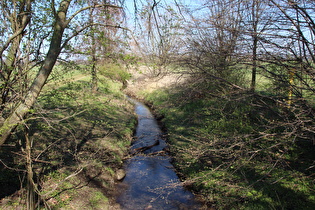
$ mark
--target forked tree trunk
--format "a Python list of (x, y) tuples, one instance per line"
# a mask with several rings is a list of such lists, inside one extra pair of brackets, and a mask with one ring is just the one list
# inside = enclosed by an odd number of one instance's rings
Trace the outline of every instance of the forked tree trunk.
[(66, 15), (70, 2), (71, 1), (65, 0), (60, 3), (59, 11), (55, 15), (56, 20), (52, 38), (51, 40), (50, 47), (43, 64), (40, 69), (24, 99), (19, 102), (9, 117), (5, 119), (4, 123), (0, 128), (0, 146), (3, 145), (17, 125), (22, 122), (25, 116), (29, 111), (34, 104), (47, 80), (47, 79), (51, 72), (61, 51), (61, 44), (64, 31), (67, 25)]

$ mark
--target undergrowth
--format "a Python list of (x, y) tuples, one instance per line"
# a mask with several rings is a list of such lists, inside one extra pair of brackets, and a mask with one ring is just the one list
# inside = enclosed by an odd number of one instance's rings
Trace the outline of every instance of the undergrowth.
[(198, 193), (203, 195), (207, 204), (218, 209), (313, 209), (315, 205), (314, 160), (314, 148), (312, 144), (310, 131), (313, 127), (313, 116), (309, 109), (303, 109), (298, 103), (290, 109), (272, 97), (241, 91), (226, 90), (212, 94), (219, 89), (208, 84), (203, 84), (204, 89), (195, 88), (190, 84), (185, 84), (181, 86), (157, 91), (146, 95), (146, 99), (152, 103), (158, 113), (164, 117), (163, 121), (168, 132), (171, 152), (175, 159), (174, 163), (182, 179), (189, 183), (193, 183), (190, 187)]
[(26, 194), (24, 188), (25, 166), (24, 148), (24, 141), (26, 134), (33, 143), (32, 151), (33, 169), (35, 174), (36, 192), (38, 194), (39, 208), (54, 209), (81, 209), (85, 208), (100, 209), (108, 207), (115, 191), (114, 185), (115, 173), (122, 165), (124, 156), (130, 144), (136, 121), (135, 117), (132, 113), (133, 108), (120, 91), (122, 84), (109, 79), (99, 83), (99, 89), (98, 93), (91, 93), (90, 82), (82, 80), (72, 81), (66, 78), (67, 82), (58, 81), (49, 86), (41, 96), (29, 115), (25, 124), (19, 127), (8, 143), (13, 146), (1, 151), (1, 158), (8, 167), (1, 167), (0, 183), (6, 183), (8, 179), (15, 183), (15, 188), (3, 195), (8, 197), (1, 199), (1, 209), (13, 209), (25, 207)]

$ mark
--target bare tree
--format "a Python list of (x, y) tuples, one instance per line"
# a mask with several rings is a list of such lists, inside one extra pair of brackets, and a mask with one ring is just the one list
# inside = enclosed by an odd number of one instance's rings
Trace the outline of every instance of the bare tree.
[(262, 5), (262, 1), (258, 0), (254, 0), (249, 2), (248, 8), (250, 12), (249, 19), (251, 27), (251, 30), (250, 30), (252, 38), (252, 67), (251, 88), (252, 91), (255, 91), (256, 85), (257, 64), (257, 56), (259, 33), (262, 31), (258, 32), (261, 20), (261, 18), (263, 10)]
[[(3, 44), (0, 48), (0, 62), (1, 94), (1, 112), (4, 108), (5, 104), (14, 94), (13, 87), (14, 83), (18, 80), (18, 76), (19, 68), (21, 68), (19, 57), (20, 43), (21, 45), (22, 39), (26, 33), (26, 28), (30, 22), (31, 16), (31, 0), (17, 1), (13, 1), (2, 1), (1, 3), (2, 15), (3, 13), (2, 22), (4, 27), (8, 27), (9, 30), (5, 31), (5, 28), (2, 28), (2, 34), (6, 35), (7, 39), (2, 39)], [(13, 73), (18, 72), (15, 74)]]
[(183, 18), (179, 14), (176, 8), (176, 6), (170, 3), (168, 4), (164, 2), (153, 0), (155, 1), (148, 1), (142, 5), (141, 15), (139, 19), (140, 26), (134, 31), (136, 32), (134, 36), (136, 37), (138, 46), (141, 50), (142, 56), (143, 58), (151, 68), (151, 72), (152, 76), (161, 76), (168, 72), (167, 68), (171, 64), (175, 62), (183, 48), (183, 36), (184, 32), (183, 25)]
[(185, 62), (193, 71), (201, 73), (210, 78), (215, 78), (221, 81), (236, 83), (240, 77), (240, 72), (236, 72), (237, 70), (230, 67), (235, 65), (238, 58), (237, 57), (236, 53), (239, 47), (241, 31), (241, 24), (244, 18), (242, 4), (238, 1), (219, 0), (221, 1), (209, 1), (200, 7), (199, 11), (195, 13), (188, 11), (192, 22), (191, 25), (187, 26), (187, 33), (191, 36), (187, 39), (188, 45), (188, 50)]
[[(0, 139), (0, 146), (4, 143), (11, 133), (22, 120), (34, 104), (41, 91), (47, 80), (55, 64), (59, 55), (64, 47), (68, 44), (71, 39), (76, 36), (81, 32), (92, 25), (87, 22), (80, 27), (78, 24), (72, 32), (67, 29), (67, 37), (64, 36), (66, 28), (69, 28), (70, 21), (73, 21), (76, 16), (92, 7), (103, 7), (104, 5), (95, 4), (91, 6), (84, 6), (80, 9), (76, 9), (79, 5), (71, 1), (61, 0), (58, 9), (55, 8), (55, 1), (51, 1), (50, 5), (52, 17), (54, 23), (48, 51), (43, 61), (41, 66), (38, 71), (37, 75), (27, 93), (21, 99), (17, 104), (9, 116), (7, 116), (0, 129), (1, 138)], [(9, 37), (6, 43), (2, 49), (2, 53), (12, 42), (13, 38), (22, 33), (23, 29), (21, 29)], [(76, 10), (72, 14), (71, 16), (68, 16), (68, 12), (69, 8)], [(117, 6), (109, 5), (105, 5), (107, 6), (119, 8)], [(25, 1), (31, 4), (35, 2), (29, 1)], [(72, 8), (70, 5), (72, 2), (74, 5)]]
[(81, 35), (78, 43), (76, 43), (75, 48), (70, 54), (75, 52), (80, 51), (81, 56), (88, 56), (89, 66), (88, 64), (89, 71), (91, 75), (91, 87), (93, 92), (96, 92), (98, 88), (98, 84), (99, 80), (98, 75), (98, 66), (102, 62), (108, 62), (117, 58), (116, 54), (118, 54), (121, 41), (121, 34), (119, 31), (127, 30), (120, 25), (123, 21), (123, 12), (122, 8), (114, 7), (111, 6), (110, 1), (102, 1), (102, 3), (106, 4), (102, 7), (92, 7), (92, 5), (101, 4), (101, 2), (96, 0), (92, 0), (87, 2), (91, 7), (88, 13), (89, 20), (88, 20), (91, 25), (87, 32)]
[(260, 58), (266, 65), (260, 65), (267, 72), (268, 76), (274, 80), (277, 87), (282, 88), (286, 94), (288, 99), (288, 103), (291, 103), (293, 94), (299, 98), (303, 96), (302, 92), (304, 91), (307, 95), (314, 92), (313, 83), (314, 85), (314, 69), (312, 64), (315, 60), (314, 51), (314, 16), (312, 15), (314, 11), (314, 1), (301, 1), (297, 2), (293, 1), (277, 1), (269, 0), (271, 9), (268, 11), (273, 18), (269, 25), (260, 36), (259, 39), (262, 51), (264, 51), (264, 57)]

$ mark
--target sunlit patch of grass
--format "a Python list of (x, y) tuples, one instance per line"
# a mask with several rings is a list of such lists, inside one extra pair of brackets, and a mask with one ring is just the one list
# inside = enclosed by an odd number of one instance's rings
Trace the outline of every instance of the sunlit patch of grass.
[(55, 208), (60, 208), (64, 207), (69, 204), (73, 195), (75, 194), (75, 189), (74, 191), (76, 181), (74, 178), (66, 180), (67, 178), (71, 173), (72, 172), (68, 170), (65, 170), (61, 171), (53, 171), (48, 174), (43, 178), (44, 184), (41, 186), (43, 189), (41, 193), (41, 196), (46, 199), (47, 202)]
[(103, 195), (104, 194), (98, 191), (97, 191), (95, 192), (91, 195), (90, 196), (89, 202), (91, 207), (91, 208), (95, 209), (93, 208), (101, 208), (101, 206), (99, 206), (99, 203), (102, 202), (108, 202), (108, 198), (107, 197)]

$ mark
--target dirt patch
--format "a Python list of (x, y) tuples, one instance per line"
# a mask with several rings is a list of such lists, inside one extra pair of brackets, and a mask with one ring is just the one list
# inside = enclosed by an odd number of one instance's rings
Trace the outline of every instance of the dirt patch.
[(126, 89), (125, 88), (125, 93), (132, 96), (137, 96), (137, 98), (142, 99), (143, 99), (143, 92), (151, 93), (152, 92), (159, 89), (168, 88), (173, 86), (182, 84), (190, 77), (181, 73), (168, 72), (161, 74), (158, 76), (152, 76), (152, 71), (149, 67), (143, 66), (141, 66), (137, 68), (133, 68), (128, 71), (134, 76), (128, 81), (128, 85)]

